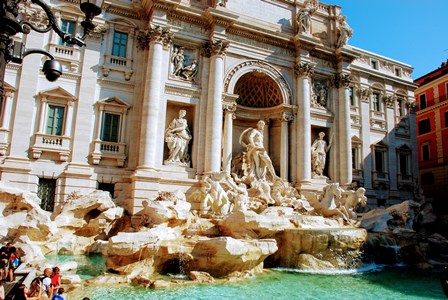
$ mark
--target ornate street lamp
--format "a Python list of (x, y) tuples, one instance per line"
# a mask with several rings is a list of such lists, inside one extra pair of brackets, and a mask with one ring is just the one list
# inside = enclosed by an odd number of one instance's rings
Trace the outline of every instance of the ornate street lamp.
[[(4, 77), (7, 63), (11, 62), (21, 64), (24, 57), (30, 54), (37, 53), (45, 55), (50, 58), (44, 64), (42, 70), (49, 81), (56, 81), (62, 73), (62, 68), (60, 63), (54, 59), (52, 55), (46, 51), (41, 49), (24, 49), (24, 45), (20, 42), (15, 41), (12, 37), (18, 33), (29, 34), (31, 29), (38, 32), (43, 33), (53, 30), (61, 37), (63, 42), (74, 45), (85, 46), (84, 41), (95, 26), (93, 23), (93, 18), (101, 13), (101, 4), (103, 0), (80, 0), (80, 8), (85, 14), (85, 19), (81, 24), (83, 28), (83, 36), (79, 37), (74, 37), (62, 31), (57, 23), (54, 15), (49, 6), (41, 0), (1, 0), (0, 15), (0, 99), (3, 99)], [(18, 4), (23, 1), (24, 2), (29, 1), (40, 6), (45, 12), (48, 18), (48, 23), (45, 28), (38, 28), (26, 20), (18, 20)]]

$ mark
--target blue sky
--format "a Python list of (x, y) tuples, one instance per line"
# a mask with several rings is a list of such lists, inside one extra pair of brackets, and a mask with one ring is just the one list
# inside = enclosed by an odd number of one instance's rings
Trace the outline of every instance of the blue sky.
[(448, 60), (448, 0), (325, 0), (319, 1), (328, 4), (334, 4), (342, 7), (342, 14), (347, 16), (347, 20), (354, 32), (349, 44), (393, 59), (411, 65), (414, 69), (411, 78), (416, 79), (439, 67), (443, 61)]

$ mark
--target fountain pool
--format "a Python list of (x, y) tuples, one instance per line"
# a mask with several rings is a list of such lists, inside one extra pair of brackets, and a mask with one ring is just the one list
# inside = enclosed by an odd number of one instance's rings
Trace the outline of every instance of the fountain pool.
[[(238, 282), (211, 285), (202, 284), (182, 286), (166, 289), (147, 289), (126, 284), (100, 287), (87, 286), (78, 289), (68, 296), (70, 300), (81, 299), (85, 296), (89, 296), (91, 300), (108, 300), (179, 299), (320, 299), (361, 299), (366, 300), (373, 299), (377, 300), (392, 299), (420, 300), (425, 299), (445, 299), (439, 280), (441, 272), (437, 271), (417, 271), (402, 267), (387, 267), (372, 266), (362, 269), (337, 272), (307, 273), (289, 269), (275, 269), (269, 270), (264, 274)], [(104, 271), (101, 258), (94, 256), (89, 259), (77, 257), (61, 257), (49, 259), (51, 263), (57, 263), (69, 260), (76, 260), (79, 265), (78, 273), (84, 278), (98, 275)]]

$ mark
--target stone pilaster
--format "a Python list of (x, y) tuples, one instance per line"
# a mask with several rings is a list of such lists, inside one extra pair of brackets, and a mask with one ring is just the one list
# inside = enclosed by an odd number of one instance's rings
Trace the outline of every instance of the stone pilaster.
[[(361, 140), (368, 140), (370, 137), (370, 97), (372, 93), (371, 89), (366, 87), (362, 87), (358, 90), (360, 101), (360, 110), (362, 118), (361, 119)], [(372, 188), (372, 156), (371, 149), (368, 144), (362, 147), (362, 158), (361, 158), (363, 170), (364, 180), (364, 186), (367, 190)]]

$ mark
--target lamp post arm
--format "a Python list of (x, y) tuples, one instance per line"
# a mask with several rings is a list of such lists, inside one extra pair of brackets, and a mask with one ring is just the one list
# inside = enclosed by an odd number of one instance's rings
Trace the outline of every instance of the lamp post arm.
[(38, 5), (43, 9), (46, 14), (48, 18), (48, 23), (45, 28), (40, 28), (35, 26), (29, 22), (24, 20), (20, 22), (23, 31), (26, 35), (30, 32), (30, 28), (37, 32), (45, 33), (53, 29), (58, 35), (62, 38), (63, 42), (70, 44), (75, 44), (81, 47), (86, 45), (83, 41), (84, 35), (83, 38), (73, 37), (68, 34), (63, 32), (58, 25), (53, 13), (48, 5), (44, 2), (40, 0), (31, 0), (31, 2)]

